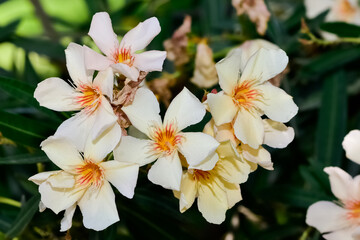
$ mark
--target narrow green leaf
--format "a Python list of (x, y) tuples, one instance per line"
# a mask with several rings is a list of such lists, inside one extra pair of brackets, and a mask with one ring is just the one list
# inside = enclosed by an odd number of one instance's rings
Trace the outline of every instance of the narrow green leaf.
[(39, 81), (41, 80), (37, 74), (29, 58), (29, 54), (27, 53), (26, 52), (25, 61), (25, 67), (23, 79), (28, 83), (32, 85), (36, 86)]
[(360, 37), (360, 26), (355, 25), (343, 22), (326, 22), (328, 23), (323, 23), (320, 27), (322, 30), (333, 33), (339, 36), (340, 37), (349, 37), (353, 38)]
[(42, 152), (40, 152), (36, 154), (23, 154), (12, 156), (5, 157), (0, 159), (0, 165), (7, 165), (26, 164), (31, 164), (43, 162), (48, 162), (49, 160), (47, 156)]
[(3, 27), (0, 27), (0, 41), (4, 41), (11, 35), (15, 32), (20, 22), (18, 19), (17, 21), (15, 21)]
[(341, 144), (345, 135), (346, 130), (347, 108), (346, 78), (344, 71), (339, 71), (327, 77), (324, 82), (322, 100), (317, 128), (316, 153), (317, 164), (322, 167), (331, 166), (339, 166), (343, 152)]
[(11, 227), (6, 233), (6, 237), (11, 238), (13, 238), (21, 234), (23, 230), (24, 230), (31, 220), (37, 211), (38, 209), (40, 198), (40, 194), (37, 194), (30, 198), (22, 207), (19, 213)]

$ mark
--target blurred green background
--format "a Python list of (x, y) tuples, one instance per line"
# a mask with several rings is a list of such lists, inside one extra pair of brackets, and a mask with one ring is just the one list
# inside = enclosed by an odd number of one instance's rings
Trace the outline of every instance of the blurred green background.
[[(358, 44), (343, 43), (326, 46), (302, 45), (298, 39), (307, 37), (301, 33), (301, 18), (305, 18), (305, 8), (302, 0), (266, 0), (271, 15), (265, 38), (279, 46), (289, 54), (289, 72), (280, 86), (292, 96), (299, 107), (299, 114), (289, 123), (296, 131), (295, 140), (285, 149), (271, 150), (275, 171), (259, 169), (250, 175), (248, 181), (241, 185), (243, 200), (227, 212), (226, 221), (220, 225), (208, 224), (198, 211), (196, 204), (184, 214), (180, 214), (178, 203), (172, 192), (150, 183), (146, 176), (146, 169), (141, 169), (134, 199), (130, 200), (117, 193), (116, 199), (121, 221), (102, 232), (96, 232), (83, 228), (81, 211), (76, 211), (71, 232), (72, 239), (242, 239), (271, 240), (282, 239), (321, 240), (319, 232), (305, 225), (306, 207), (319, 200), (334, 200), (326, 174), (321, 170), (326, 166), (340, 166), (354, 176), (359, 173), (359, 166), (346, 159), (341, 143), (346, 133), (352, 129), (360, 129), (360, 113), (359, 109), (360, 95), (360, 48)], [(110, 14), (115, 32), (121, 36), (148, 17), (155, 16), (159, 19), (162, 31), (147, 48), (163, 50), (163, 41), (171, 37), (175, 29), (180, 26), (186, 14), (192, 17), (192, 37), (206, 37), (217, 61), (224, 57), (230, 49), (239, 45), (246, 40), (259, 38), (254, 24), (245, 16), (237, 16), (229, 0), (26, 0), (0, 1), (0, 215), (0, 238), (37, 239), (65, 239), (65, 233), (59, 233), (62, 214), (56, 215), (50, 210), (38, 213), (39, 196), (36, 185), (26, 179), (40, 171), (57, 169), (39, 148), (40, 142), (54, 133), (59, 124), (68, 117), (70, 113), (58, 113), (40, 107), (32, 95), (38, 82), (49, 77), (69, 78), (66, 68), (64, 50), (71, 41), (94, 47), (94, 43), (87, 34), (93, 13), (105, 10)], [(360, 38), (359, 26), (324, 23), (326, 12), (311, 20), (306, 20), (309, 27), (317, 36), (320, 29), (326, 29), (343, 37)], [(201, 99), (204, 91), (189, 82), (193, 72), (195, 47), (190, 44), (188, 50), (192, 60), (182, 67), (178, 87), (171, 89), (174, 95), (185, 85)], [(171, 62), (165, 61), (164, 72), (174, 73), (175, 68)], [(200, 131), (209, 117), (192, 129)], [(148, 74), (147, 81), (159, 77), (160, 73)]]

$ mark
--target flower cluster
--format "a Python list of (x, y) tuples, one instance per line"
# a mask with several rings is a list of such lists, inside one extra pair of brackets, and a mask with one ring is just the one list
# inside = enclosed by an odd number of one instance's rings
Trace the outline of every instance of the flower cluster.
[[(90, 28), (89, 34), (103, 54), (71, 42), (65, 51), (67, 66), (71, 80), (70, 85), (60, 78), (50, 78), (40, 82), (34, 94), (40, 105), (56, 111), (79, 111), (59, 126), (55, 134), (41, 143), (41, 148), (60, 170), (39, 173), (28, 179), (39, 185), (41, 197), (40, 210), (50, 209), (56, 213), (66, 210), (61, 225), (61, 232), (71, 228), (72, 220), (77, 204), (82, 212), (84, 226), (96, 230), (102, 230), (119, 220), (115, 202), (115, 195), (109, 183), (116, 187), (123, 196), (133, 198), (138, 175), (139, 167), (150, 164), (147, 175), (150, 182), (171, 190), (178, 199), (181, 213), (189, 209), (197, 198), (199, 210), (207, 221), (218, 224), (224, 221), (226, 211), (242, 199), (239, 185), (247, 180), (249, 173), (255, 170), (258, 165), (270, 170), (274, 168), (269, 153), (262, 145), (278, 148), (285, 148), (294, 138), (293, 128), (283, 125), (296, 115), (298, 109), (291, 96), (269, 82), (286, 68), (288, 61), (286, 53), (274, 45), (258, 40), (246, 43), (230, 52), (228, 56), (215, 65), (212, 61), (212, 54), (205, 45), (199, 45), (198, 50), (205, 52), (206, 61), (201, 60), (200, 53), (197, 58), (199, 70), (195, 72), (195, 78), (205, 81), (208, 74), (213, 79), (205, 86), (212, 86), (218, 82), (223, 91), (206, 94), (203, 103), (185, 87), (170, 103), (162, 120), (160, 113), (160, 106), (155, 94), (143, 83), (148, 72), (161, 70), (167, 53), (163, 51), (147, 51), (140, 53), (160, 31), (159, 21), (154, 17), (140, 23), (119, 41), (113, 31), (109, 14), (102, 12), (94, 15)], [(202, 132), (187, 132), (186, 128), (202, 121), (208, 109), (213, 117)], [(143, 134), (132, 135), (127, 129), (131, 125)]]

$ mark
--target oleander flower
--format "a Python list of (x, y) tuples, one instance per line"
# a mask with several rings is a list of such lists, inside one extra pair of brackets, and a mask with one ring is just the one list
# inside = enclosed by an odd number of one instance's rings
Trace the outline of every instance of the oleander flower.
[(50, 137), (41, 143), (42, 149), (53, 163), (62, 170), (38, 173), (28, 179), (32, 181), (38, 185), (41, 196), (40, 211), (49, 208), (57, 214), (61, 211), (65, 210), (65, 215), (61, 222), (61, 231), (65, 231), (71, 228), (73, 216), (77, 205), (79, 206), (83, 216), (83, 222), (85, 227), (99, 231), (120, 220), (118, 214), (115, 202), (115, 195), (109, 183), (113, 184), (119, 191), (123, 195), (128, 198), (133, 197), (138, 175), (139, 165), (134, 163), (123, 162), (119, 159), (108, 161), (103, 161), (110, 151), (104, 145), (109, 143), (100, 141), (95, 144), (89, 138), (86, 144), (84, 154), (81, 154), (76, 147), (65, 139), (53, 137)]
[(108, 13), (104, 12), (98, 12), (93, 17), (88, 35), (93, 39), (98, 48), (106, 55), (104, 56), (87, 47), (85, 52), (87, 68), (95, 70), (102, 71), (110, 67), (112, 68), (115, 73), (121, 74), (133, 81), (137, 81), (140, 71), (148, 72), (155, 71), (162, 71), (162, 66), (166, 56), (166, 51), (148, 51), (140, 53), (137, 53), (137, 51), (144, 49), (161, 30), (158, 19), (155, 17), (150, 18), (140, 23), (134, 28), (125, 34), (119, 44), (119, 42), (116, 35), (113, 30), (111, 20)]
[(336, 203), (328, 201), (320, 201), (313, 204), (308, 208), (306, 216), (306, 223), (309, 225), (314, 227), (324, 234), (323, 237), (328, 240), (355, 240), (360, 238), (360, 197), (359, 193), (360, 185), (360, 175), (353, 178), (347, 173), (338, 167), (327, 167), (323, 170), (329, 175), (332, 193), (340, 200)]
[(342, 144), (343, 147), (346, 153), (346, 157), (351, 160), (359, 164), (360, 164), (360, 131), (358, 130), (352, 130), (346, 135)]
[(183, 173), (180, 191), (174, 191), (174, 195), (179, 199), (180, 212), (184, 212), (191, 207), (195, 200), (195, 198), (198, 198), (197, 203), (199, 211), (208, 222), (218, 224), (222, 223), (225, 219), (225, 214), (227, 210), (231, 208), (242, 199), (240, 188), (239, 184), (247, 181), (248, 175), (250, 172), (250, 166), (242, 159), (230, 141), (222, 142), (217, 149), (215, 154), (218, 154), (219, 158), (214, 168), (210, 170), (189, 169)]
[(252, 148), (256, 149), (263, 143), (264, 135), (264, 128), (261, 116), (264, 114), (269, 118), (275, 121), (282, 122), (287, 122), (296, 115), (298, 109), (291, 96), (281, 89), (272, 85), (268, 80), (272, 78), (284, 70), (288, 62), (288, 58), (285, 52), (280, 50), (260, 48), (247, 62), (242, 62), (242, 49), (235, 49), (230, 55), (216, 64), (216, 68), (219, 76), (219, 83), (223, 91), (216, 94), (210, 93), (207, 96), (207, 104), (217, 126), (227, 123), (233, 122), (235, 136), (243, 143), (248, 145)]
[(40, 104), (40, 105), (56, 111), (80, 111), (73, 116), (62, 123), (56, 131), (55, 136), (67, 138), (71, 140), (77, 147), (80, 151), (84, 150), (86, 139), (90, 134), (92, 141), (97, 141), (101, 138), (105, 138), (110, 143), (119, 141), (121, 137), (121, 129), (117, 122), (117, 118), (113, 111), (111, 104), (113, 93), (113, 83), (114, 79), (112, 70), (109, 68), (104, 71), (99, 73), (93, 81), (93, 74), (94, 72), (85, 68), (84, 53), (84, 47), (71, 42), (65, 51), (68, 72), (74, 84), (70, 85), (60, 78), (49, 78), (39, 83), (34, 93), (34, 96)]
[(134, 100), (132, 104), (122, 108), (133, 125), (140, 131), (147, 135), (148, 139), (139, 139), (129, 136), (124, 136), (120, 142), (118, 147), (114, 150), (114, 155), (124, 156), (127, 161), (138, 163), (142, 166), (158, 159), (152, 166), (147, 174), (150, 181), (163, 187), (168, 189), (179, 190), (180, 186), (182, 171), (181, 161), (179, 155), (181, 153), (185, 157), (190, 169), (209, 170), (214, 166), (217, 159), (216, 157), (210, 157), (215, 151), (219, 144), (216, 140), (207, 134), (195, 132), (181, 132), (187, 127), (201, 121), (205, 114), (205, 108), (195, 96), (190, 91), (185, 88), (175, 97), (168, 108), (163, 121), (161, 121), (159, 104), (155, 96), (149, 89), (141, 88), (137, 90)]

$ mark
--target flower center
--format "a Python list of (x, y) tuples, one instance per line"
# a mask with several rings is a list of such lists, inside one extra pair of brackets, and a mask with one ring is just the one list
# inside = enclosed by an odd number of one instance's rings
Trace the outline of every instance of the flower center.
[(191, 170), (187, 170), (192, 174), (193, 179), (197, 181), (209, 181), (210, 177), (211, 177), (211, 173), (210, 171), (206, 171), (195, 169), (189, 169)]
[(76, 168), (76, 172), (80, 176), (78, 180), (81, 185), (88, 185), (90, 184), (99, 187), (101, 186), (104, 178), (104, 170), (97, 164), (89, 160), (84, 160), (85, 164)]
[(97, 108), (101, 103), (101, 98), (102, 94), (99, 88), (98, 87), (88, 86), (81, 86), (77, 88), (79, 89), (78, 90), (82, 92), (82, 95), (78, 97), (77, 96), (77, 100), (85, 109), (85, 110), (91, 113), (97, 109)]
[(233, 91), (233, 99), (235, 103), (239, 106), (246, 108), (248, 108), (253, 107), (254, 101), (259, 100), (259, 99), (262, 95), (259, 91), (258, 89), (253, 88), (254, 84), (254, 82), (250, 81), (245, 81), (240, 84), (241, 85), (236, 86), (234, 90)]
[(135, 57), (131, 55), (130, 48), (122, 48), (118, 50), (118, 51), (115, 55), (115, 61), (117, 61), (117, 63), (122, 63), (127, 65), (131, 67), (133, 65), (135, 58)]
[(170, 155), (176, 148), (177, 144), (181, 143), (182, 136), (179, 134), (177, 134), (176, 135), (177, 131), (176, 127), (172, 124), (166, 124), (165, 127), (159, 127), (154, 131), (152, 139), (156, 142), (154, 147), (156, 152), (165, 152), (166, 155)]
[(347, 22), (351, 21), (353, 17), (356, 13), (356, 8), (352, 6), (349, 0), (342, 0), (339, 5), (337, 9), (338, 9), (338, 14), (339, 20), (345, 21)]

